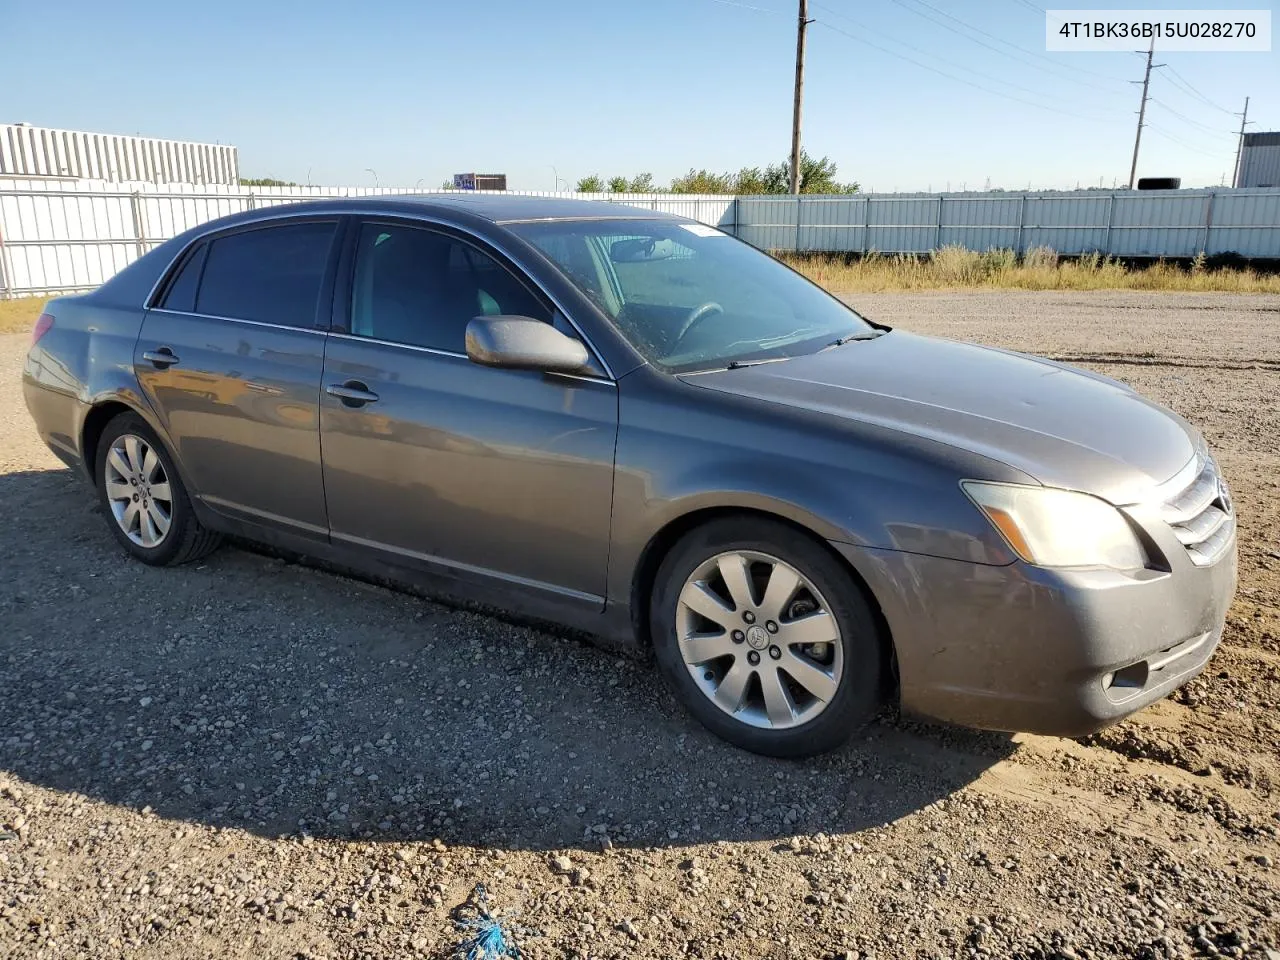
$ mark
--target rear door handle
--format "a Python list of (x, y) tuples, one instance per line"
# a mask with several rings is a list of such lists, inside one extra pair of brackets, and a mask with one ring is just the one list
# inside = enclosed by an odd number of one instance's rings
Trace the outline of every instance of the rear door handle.
[(326, 386), (326, 393), (340, 399), (344, 405), (351, 407), (359, 407), (378, 400), (379, 396), (368, 389), (366, 384), (357, 380), (349, 380), (339, 384), (330, 384)]
[(145, 351), (142, 355), (143, 359), (150, 362), (158, 369), (164, 369), (179, 362), (179, 358), (167, 347), (161, 347), (154, 351)]

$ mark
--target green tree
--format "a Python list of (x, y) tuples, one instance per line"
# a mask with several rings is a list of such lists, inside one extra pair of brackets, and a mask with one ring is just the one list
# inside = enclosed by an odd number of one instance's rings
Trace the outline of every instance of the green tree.
[(289, 186), (299, 186), (296, 182), (282, 180), (271, 178), (241, 178), (239, 181), (240, 185), (246, 186), (282, 187)]
[(789, 160), (779, 164), (772, 164), (766, 167), (762, 175), (764, 188), (762, 192), (768, 194), (788, 194), (790, 189), (789, 178)]
[(627, 192), (638, 193), (648, 193), (657, 192), (652, 173), (644, 172), (632, 178), (627, 187)]
[(625, 176), (614, 176), (608, 181), (607, 188), (609, 192), (616, 193), (624, 193), (628, 192), (628, 188), (629, 182)]
[(601, 177), (595, 174), (579, 179), (576, 186), (576, 192), (594, 193), (601, 192), (605, 192), (605, 184)]
[[(690, 169), (689, 173), (672, 181), (670, 188), (671, 193), (734, 194), (744, 195), (787, 194), (790, 190), (790, 162), (785, 161), (765, 167), (743, 167), (736, 173), (716, 173), (703, 169)], [(843, 183), (838, 180), (836, 164), (827, 156), (817, 159), (802, 151), (800, 174), (800, 191), (809, 194), (851, 194), (859, 191), (860, 186), (857, 182)], [(637, 190), (633, 180), (632, 190)]]
[(729, 174), (717, 174), (705, 169), (696, 170), (691, 168), (685, 176), (674, 179), (670, 187), (670, 192), (680, 194), (728, 194), (733, 192), (733, 176)]
[(744, 167), (733, 177), (733, 193), (747, 195), (763, 194), (769, 192), (764, 174), (759, 167)]
[[(837, 165), (826, 156), (816, 159), (802, 150), (800, 169), (800, 192), (806, 194), (851, 194), (859, 192), (860, 186), (857, 182), (842, 183), (837, 180)], [(769, 166), (765, 171), (766, 193), (790, 193), (790, 159), (778, 164)]]

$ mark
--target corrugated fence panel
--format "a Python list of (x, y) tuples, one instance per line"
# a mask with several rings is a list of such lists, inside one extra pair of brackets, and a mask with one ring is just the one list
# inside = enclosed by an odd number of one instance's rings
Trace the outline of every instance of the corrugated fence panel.
[[(535, 196), (579, 196), (689, 217), (725, 229), (760, 248), (779, 251), (926, 253), (941, 245), (958, 244), (973, 249), (1049, 247), (1067, 255), (1098, 252), (1135, 257), (1178, 257), (1231, 252), (1255, 258), (1280, 258), (1280, 190), (1253, 190), (1125, 192), (911, 194), (834, 196), (726, 196), (522, 193)], [(0, 178), (0, 296), (82, 289), (95, 286), (156, 244), (201, 223), (241, 210), (330, 197), (413, 194), (413, 188), (325, 187), (245, 187), (221, 184), (159, 184)], [(133, 164), (145, 174), (149, 161), (142, 155)], [(65, 145), (50, 140), (50, 156)], [(104, 155), (101, 163), (123, 164)]]
[(1207, 248), (1208, 254), (1235, 252), (1256, 251), (1253, 256), (1280, 258), (1280, 192), (1272, 192), (1264, 195), (1221, 192), (1216, 197), (1212, 217), (1213, 223)]
[(794, 198), (769, 196), (741, 196), (738, 202), (738, 237), (761, 249), (770, 250), (796, 250), (797, 206)]
[(867, 202), (865, 198), (808, 198), (802, 197), (798, 205), (799, 221), (799, 249), (806, 251), (825, 251), (836, 252), (862, 249), (865, 232), (865, 223)]
[(973, 250), (984, 251), (997, 248), (1017, 249), (1019, 245), (1019, 224), (1024, 201), (1020, 195), (1007, 196), (1002, 194), (973, 197), (964, 195), (944, 198), (943, 222), (938, 245), (960, 245)]
[(737, 206), (735, 198), (729, 198), (712, 196), (702, 199), (700, 220), (709, 225), (715, 226), (730, 233), (736, 233), (736, 210)]
[(867, 225), (867, 249), (886, 253), (909, 252), (925, 252), (937, 246), (939, 231), (939, 216), (942, 211), (942, 197), (935, 195), (907, 195), (901, 196), (873, 195), (868, 197), (869, 205)]
[(699, 212), (697, 200), (683, 199), (655, 200), (650, 204), (653, 209), (678, 216), (696, 219)]
[(65, 290), (97, 286), (126, 266), (136, 257), (136, 249), (131, 241), (127, 244), (111, 243), (45, 244), (26, 246), (6, 247), (6, 277), (12, 277), (12, 289), (16, 292), (37, 292)]
[(156, 197), (144, 195), (139, 198), (142, 215), (143, 231), (149, 248), (190, 228), (217, 218), (248, 209), (248, 197), (209, 195), (185, 196), (178, 195)]
[(1061, 253), (1072, 255), (1105, 250), (1107, 245), (1107, 227), (1110, 217), (1112, 197), (1109, 193), (1084, 193), (1071, 195), (1027, 195), (1023, 215), (1023, 251), (1036, 247), (1048, 247)]
[(1111, 252), (1121, 256), (1143, 256), (1192, 257), (1202, 249), (1210, 194), (1206, 192), (1153, 191), (1116, 196), (1112, 225)]

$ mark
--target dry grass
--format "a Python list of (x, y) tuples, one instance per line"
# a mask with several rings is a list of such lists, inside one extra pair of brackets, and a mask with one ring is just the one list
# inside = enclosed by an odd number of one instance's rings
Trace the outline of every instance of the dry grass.
[(30, 331), (47, 299), (40, 297), (26, 297), (12, 300), (0, 300), (0, 333), (17, 333)]
[(1280, 293), (1280, 274), (1261, 274), (1251, 269), (1209, 268), (1201, 256), (1188, 267), (1161, 262), (1144, 267), (1132, 267), (1111, 258), (1095, 255), (1063, 261), (1049, 248), (1033, 248), (1020, 259), (1010, 250), (993, 250), (981, 253), (950, 245), (924, 255), (884, 255), (873, 252), (860, 259), (848, 260), (842, 256), (782, 256), (784, 261), (829, 290), (840, 292), (868, 292), (962, 288), (995, 288), (1041, 290), (1093, 290), (1110, 289), (1252, 293)]

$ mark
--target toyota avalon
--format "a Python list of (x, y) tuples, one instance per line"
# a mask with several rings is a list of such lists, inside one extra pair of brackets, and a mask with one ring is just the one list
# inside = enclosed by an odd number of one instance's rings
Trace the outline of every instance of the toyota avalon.
[(1218, 642), (1236, 579), (1235, 523), (1229, 491), (1202, 436), (1182, 418), (1111, 379), (1031, 356), (913, 334), (871, 322), (764, 253), (708, 225), (624, 205), (493, 195), (323, 201), (257, 210), (209, 222), (160, 245), (92, 292), (51, 301), (37, 323), (24, 371), (25, 401), (46, 444), (92, 483), (112, 535), (139, 562), (172, 566), (203, 556), (232, 534), (353, 569), (594, 633), (611, 645), (650, 651), (676, 698), (711, 731), (749, 750), (784, 757), (833, 749), (891, 700), (913, 714), (984, 728), (1081, 736), (1167, 695), (1203, 668)]

